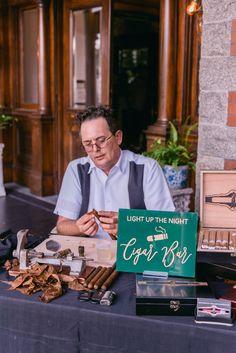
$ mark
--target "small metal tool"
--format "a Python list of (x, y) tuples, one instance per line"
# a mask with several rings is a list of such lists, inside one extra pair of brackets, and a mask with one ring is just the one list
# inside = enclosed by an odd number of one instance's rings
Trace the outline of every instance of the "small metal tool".
[(79, 246), (78, 249), (79, 256), (83, 256), (81, 257), (85, 256), (85, 247), (83, 246)]
[[(88, 258), (80, 256), (74, 256), (73, 252), (65, 253), (69, 249), (62, 250), (53, 254), (47, 254), (43, 252), (38, 252), (34, 249), (30, 250), (25, 248), (27, 241), (27, 237), (29, 230), (24, 228), (17, 233), (17, 248), (13, 252), (13, 256), (19, 259), (20, 265), (20, 270), (23, 270), (29, 268), (31, 264), (38, 263), (50, 264), (62, 267), (62, 266), (69, 267), (71, 275), (79, 275), (85, 269), (86, 265), (86, 261), (92, 261), (93, 259)], [(61, 253), (65, 252), (64, 256), (65, 257), (61, 257)]]
[(117, 296), (115, 292), (113, 291), (106, 291), (104, 295), (100, 301), (100, 305), (111, 305), (114, 301)]

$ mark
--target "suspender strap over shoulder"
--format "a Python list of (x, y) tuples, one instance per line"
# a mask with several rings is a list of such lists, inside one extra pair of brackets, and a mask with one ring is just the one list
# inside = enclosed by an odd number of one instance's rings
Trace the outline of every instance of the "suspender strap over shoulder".
[(89, 198), (90, 194), (90, 174), (88, 174), (88, 172), (90, 165), (91, 164), (88, 163), (84, 164), (78, 164), (77, 166), (80, 182), (81, 186), (82, 202), (79, 217), (80, 217), (88, 211)]
[(128, 187), (130, 203), (130, 208), (133, 209), (146, 209), (146, 206), (144, 200), (143, 181), (144, 165), (138, 164), (132, 161), (132, 162), (128, 163), (130, 164), (129, 177)]

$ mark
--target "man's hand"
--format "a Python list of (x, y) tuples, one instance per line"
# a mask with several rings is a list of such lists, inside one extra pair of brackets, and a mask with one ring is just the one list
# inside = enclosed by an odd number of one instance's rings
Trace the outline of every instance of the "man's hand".
[(61, 216), (58, 217), (57, 226), (57, 230), (59, 234), (70, 235), (77, 235), (82, 236), (84, 235), (93, 236), (97, 233), (98, 229), (98, 225), (95, 218), (94, 214), (85, 213), (83, 216), (76, 220), (72, 220)]
[(98, 230), (98, 225), (96, 222), (95, 216), (92, 214), (87, 213), (85, 214), (77, 220), (76, 221), (76, 225), (78, 229), (80, 234), (83, 234), (91, 236), (97, 235), (96, 234)]
[(113, 236), (116, 238), (117, 238), (118, 228), (118, 214), (117, 212), (109, 211), (99, 211), (98, 213), (100, 224), (104, 231)]

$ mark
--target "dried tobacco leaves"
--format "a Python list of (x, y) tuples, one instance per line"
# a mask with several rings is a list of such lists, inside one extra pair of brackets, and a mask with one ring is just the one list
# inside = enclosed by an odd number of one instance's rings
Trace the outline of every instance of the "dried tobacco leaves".
[[(63, 294), (63, 285), (67, 284), (68, 288), (79, 291), (79, 290), (83, 289), (83, 285), (81, 284), (79, 279), (75, 276), (66, 275), (58, 272), (52, 265), (40, 264), (36, 263), (29, 269), (18, 275), (15, 280), (11, 281), (1, 281), (10, 285), (10, 290), (18, 290), (23, 294), (30, 295), (40, 291), (44, 293), (39, 297), (41, 301), (47, 303)], [(7, 270), (11, 269), (12, 264), (8, 262), (4, 265)]]

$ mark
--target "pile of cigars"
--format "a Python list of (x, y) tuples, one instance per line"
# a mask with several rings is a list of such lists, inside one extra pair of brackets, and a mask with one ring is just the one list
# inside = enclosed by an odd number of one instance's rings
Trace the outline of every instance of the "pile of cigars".
[(86, 268), (83, 272), (79, 278), (79, 279), (85, 290), (87, 290), (85, 289), (91, 290), (95, 289), (96, 290), (101, 288), (103, 290), (107, 290), (111, 285), (114, 281), (118, 275), (118, 273), (115, 268), (115, 264), (111, 267), (107, 267), (99, 266), (96, 268), (88, 266)]
[(201, 251), (202, 250), (212, 250), (231, 251), (235, 251), (236, 249), (236, 231), (222, 230), (216, 230), (202, 229), (200, 232), (199, 243)]

